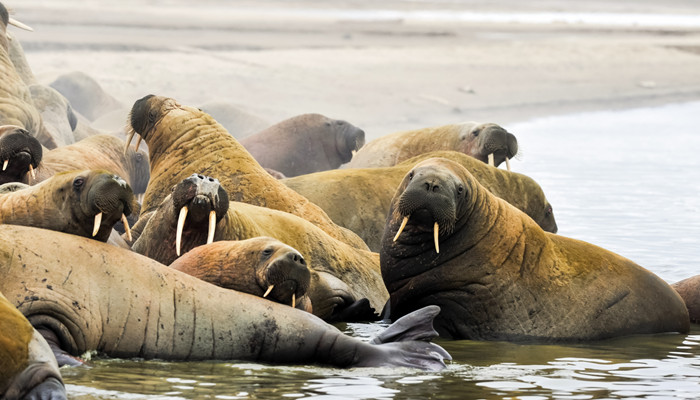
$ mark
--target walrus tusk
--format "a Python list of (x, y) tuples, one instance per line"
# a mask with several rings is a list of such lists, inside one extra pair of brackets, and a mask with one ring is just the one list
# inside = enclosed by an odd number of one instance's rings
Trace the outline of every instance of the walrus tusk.
[(8, 21), (9, 24), (13, 25), (18, 28), (33, 32), (35, 30), (34, 29), (27, 25), (11, 17), (10, 17)]
[(296, 304), (295, 292), (294, 294), (293, 292), (292, 297), (292, 308), (295, 308)]
[(132, 242), (132, 237), (130, 228), (128, 222), (127, 217), (123, 214), (122, 213), (121, 219), (124, 226), (126, 236), (128, 241)]
[(94, 221), (94, 225), (92, 234), (93, 238), (98, 233), (101, 223), (103, 213), (101, 212), (99, 212), (95, 217)]
[(396, 241), (408, 222), (409, 216), (405, 216), (400, 227), (395, 236), (393, 240), (394, 241)]
[(3, 162), (2, 172), (3, 171), (5, 171), (8, 165), (9, 161), (9, 159), (8, 159)]
[(31, 175), (33, 180), (35, 181), (36, 179), (36, 173), (32, 165), (30, 163), (29, 166), (29, 171)]
[(132, 140), (135, 133), (136, 132), (132, 130), (128, 135), (126, 141), (125, 149), (124, 150), (124, 154), (126, 154), (128, 150), (130, 144)]
[(142, 140), (142, 136), (139, 135), (137, 138), (137, 139), (134, 150), (137, 151), (138, 151), (138, 149)]
[(439, 239), (438, 241), (439, 233), (439, 226), (438, 222), (435, 222), (434, 227), (434, 241), (436, 252), (437, 253), (439, 253)]
[(511, 171), (511, 169), (510, 162), (508, 157), (506, 157), (505, 160), (508, 172), (509, 171)]
[(493, 166), (495, 166), (494, 155), (495, 154), (491, 153), (488, 156), (488, 165)]
[(270, 285), (266, 291), (263, 296), (263, 298), (267, 297), (274, 287), (274, 285)]
[(182, 232), (184, 227), (185, 221), (188, 211), (187, 206), (183, 206), (180, 211), (177, 223), (176, 238), (176, 255), (180, 257), (181, 249), (181, 244)]
[(209, 244), (213, 242), (216, 224), (216, 211), (212, 210), (209, 215), (209, 223), (207, 241), (206, 243)]

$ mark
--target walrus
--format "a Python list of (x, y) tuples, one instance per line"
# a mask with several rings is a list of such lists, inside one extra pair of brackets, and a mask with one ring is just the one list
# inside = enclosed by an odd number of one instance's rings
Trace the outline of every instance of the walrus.
[(92, 77), (81, 71), (72, 71), (59, 76), (53, 81), (49, 85), (63, 95), (70, 103), (74, 109), (90, 121), (94, 121), (103, 115), (118, 109), (124, 109), (125, 105), (104, 90), (100, 84)]
[(688, 310), (690, 321), (694, 323), (700, 323), (700, 275), (697, 275), (672, 284), (671, 287), (676, 290), (683, 300)]
[(551, 205), (547, 200), (541, 187), (530, 177), (520, 174), (490, 167), (474, 158), (456, 151), (438, 151), (417, 156), (391, 167), (347, 169), (325, 171), (281, 180), (282, 182), (322, 208), (335, 223), (353, 231), (365, 241), (371, 251), (379, 252), (386, 218), (393, 195), (405, 175), (417, 162), (434, 157), (443, 157), (459, 163), (469, 170), (478, 181), (496, 196), (505, 200), (530, 216), (545, 231), (556, 233), (558, 229)]
[(35, 138), (25, 129), (15, 125), (4, 125), (0, 127), (0, 163), (3, 167), (0, 171), (0, 184), (12, 182), (28, 183), (33, 180), (36, 173), (35, 171), (42, 159), (43, 155), (43, 149), (39, 141)]
[(242, 240), (262, 236), (272, 237), (292, 247), (301, 253), (311, 271), (311, 283), (307, 292), (315, 315), (330, 321), (341, 320), (346, 321), (376, 319), (375, 313), (381, 310), (388, 297), (379, 269), (378, 253), (355, 248), (330, 236), (315, 225), (297, 216), (280, 211), (239, 202), (231, 202), (226, 191), (215, 178), (194, 174), (176, 185), (168, 196), (145, 224), (140, 220), (133, 228), (133, 250), (166, 265), (173, 263), (177, 257), (203, 244), (224, 240)]
[(266, 298), (271, 300), (307, 311), (312, 313), (312, 306), (306, 294), (310, 284), (311, 273), (303, 256), (295, 249), (273, 238), (267, 237), (256, 237), (251, 239), (232, 241), (220, 241), (196, 247), (184, 254), (173, 262), (170, 267), (221, 287)]
[[(436, 337), (431, 323), (440, 308), (432, 307), (421, 310), (396, 323), (377, 338), (377, 346), (343, 334), (336, 328), (309, 313), (247, 294), (218, 287), (129, 251), (77, 236), (22, 226), (0, 225), (0, 290), (8, 299), (46, 339), (60, 359), (80, 355), (87, 351), (96, 350), (110, 357), (174, 360), (243, 360), (273, 363), (301, 364), (316, 363), (339, 367), (400, 366), (437, 370), (444, 368), (443, 359), (449, 359), (449, 354), (440, 347), (428, 341)], [(42, 246), (36, 246), (36, 237), (42, 237)]]
[(496, 167), (505, 161), (509, 171), (510, 167), (509, 161), (518, 153), (517, 139), (514, 135), (495, 123), (466, 122), (458, 124), (398, 132), (380, 137), (371, 141), (356, 153), (352, 160), (347, 164), (348, 168), (386, 167), (395, 165), (412, 157), (433, 151), (446, 150), (459, 151), (491, 165)]
[(28, 399), (66, 399), (66, 393), (56, 360), (51, 349), (44, 338), (38, 333), (21, 313), (0, 293), (0, 398), (9, 400)]
[(5, 224), (32, 226), (64, 232), (104, 241), (108, 239), (115, 223), (130, 215), (135, 206), (133, 192), (126, 182), (119, 177), (105, 171), (91, 171), (87, 170), (61, 173), (35, 186), (29, 186), (25, 188), (0, 195), (0, 223)]
[(451, 161), (437, 158), (420, 162), (406, 175), (393, 198), (380, 252), (382, 276), (390, 294), (387, 313), (396, 318), (428, 304), (439, 305), (442, 310), (434, 325), (441, 335), (457, 339), (556, 342), (570, 342), (602, 339), (626, 335), (668, 332), (689, 332), (688, 312), (679, 295), (659, 277), (625, 258), (589, 243), (544, 232), (531, 218), (488, 191), (462, 166)]
[(36, 172), (36, 182), (41, 182), (60, 172), (87, 169), (99, 169), (108, 171), (123, 178), (137, 195), (145, 193), (150, 177), (150, 170), (148, 154), (142, 150), (135, 150), (131, 148), (124, 152), (125, 144), (123, 140), (108, 134), (100, 134), (83, 139), (71, 145), (61, 147), (44, 153), (41, 165)]
[(135, 101), (130, 114), (130, 134), (127, 145), (136, 133), (148, 144), (151, 167), (151, 178), (142, 203), (141, 218), (155, 210), (176, 184), (193, 174), (201, 174), (217, 178), (228, 192), (232, 200), (292, 213), (317, 225), (331, 236), (358, 248), (367, 249), (366, 244), (354, 233), (333, 223), (320, 208), (279, 182), (262, 168), (237, 140), (209, 115), (195, 108), (180, 105), (172, 98), (149, 95)]
[(348, 162), (352, 159), (354, 153), (365, 144), (365, 135), (364, 131), (345, 121), (332, 119), (320, 114), (303, 114), (285, 120), (259, 132), (239, 140), (261, 166), (278, 171), (287, 177), (291, 177), (326, 170), (335, 169)]
[(34, 84), (29, 86), (33, 102), (40, 114), (45, 128), (58, 147), (73, 144), (76, 140), (74, 133), (78, 123), (78, 119), (67, 99), (54, 89), (49, 86), (40, 84)]

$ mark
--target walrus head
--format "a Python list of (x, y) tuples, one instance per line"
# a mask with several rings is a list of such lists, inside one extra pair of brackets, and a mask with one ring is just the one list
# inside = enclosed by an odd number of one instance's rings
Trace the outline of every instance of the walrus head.
[(135, 149), (128, 149), (125, 155), (126, 156), (127, 168), (133, 191), (137, 195), (145, 193), (150, 177), (150, 166), (148, 154), (142, 150), (137, 148)]
[(37, 168), (42, 158), (42, 147), (38, 140), (31, 136), (28, 131), (18, 126), (10, 125), (0, 126), (0, 162), (2, 166), (0, 173), (0, 184), (11, 182), (28, 182), (27, 173), (31, 173), (34, 178), (34, 169)]
[(365, 143), (365, 132), (361, 129), (343, 120), (332, 120), (330, 119), (324, 123), (332, 132), (339, 131), (339, 132), (335, 134), (336, 140), (336, 150), (341, 163), (346, 163), (350, 161), (357, 150), (358, 151)]
[(136, 101), (132, 107), (128, 118), (129, 122), (128, 135), (126, 142), (125, 153), (128, 148), (135, 134), (139, 135), (134, 149), (138, 149), (141, 140), (148, 140), (149, 136), (158, 125), (162, 118), (170, 111), (181, 108), (180, 104), (173, 99), (165, 97), (152, 95), (148, 95)]
[(173, 209), (177, 214), (176, 247), (176, 254), (180, 256), (182, 235), (186, 222), (189, 229), (197, 229), (208, 225), (207, 245), (213, 242), (216, 225), (225, 216), (229, 206), (228, 195), (217, 179), (198, 174), (193, 174), (175, 186), (172, 192)]
[(481, 124), (476, 124), (469, 129), (465, 129), (459, 136), (461, 142), (459, 150), (492, 166), (498, 166), (505, 161), (509, 171), (510, 165), (509, 160), (513, 158), (518, 152), (518, 146), (516, 137), (497, 124), (491, 123), (483, 123)]

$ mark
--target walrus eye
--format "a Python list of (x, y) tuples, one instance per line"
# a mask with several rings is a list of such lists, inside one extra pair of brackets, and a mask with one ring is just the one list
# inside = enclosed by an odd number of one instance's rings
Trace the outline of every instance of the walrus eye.
[(549, 217), (552, 213), (552, 211), (553, 211), (551, 206), (549, 206), (546, 211), (545, 213), (545, 217)]
[(273, 249), (271, 248), (266, 248), (262, 253), (262, 254), (264, 257), (268, 257), (273, 254)]
[(137, 162), (142, 162), (143, 160), (143, 155), (139, 153), (138, 154), (137, 152), (135, 157)]
[(409, 174), (409, 180), (412, 180), (414, 175), (414, 173), (412, 170)]
[(153, 110), (149, 112), (148, 119), (149, 117), (149, 122), (151, 123), (155, 122), (156, 118), (156, 111), (153, 111)]
[(475, 130), (472, 134), (476, 137), (478, 137), (480, 132), (479, 130)]
[(73, 185), (74, 189), (78, 189), (82, 187), (84, 183), (84, 178), (80, 177), (76, 177), (73, 182)]
[(461, 185), (459, 186), (458, 187), (458, 194), (462, 194), (464, 190), (464, 189)]

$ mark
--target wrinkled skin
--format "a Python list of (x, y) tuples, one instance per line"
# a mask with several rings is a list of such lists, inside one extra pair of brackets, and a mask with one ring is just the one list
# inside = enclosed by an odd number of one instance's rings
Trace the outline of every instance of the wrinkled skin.
[(375, 314), (386, 302), (388, 295), (381, 279), (377, 254), (364, 250), (357, 249), (333, 238), (308, 221), (288, 213), (238, 202), (230, 202), (225, 205), (226, 193), (215, 179), (195, 174), (174, 187), (173, 192), (149, 218), (142, 217), (132, 230), (134, 241), (133, 250), (164, 264), (170, 264), (178, 257), (176, 248), (177, 238), (176, 231), (178, 218), (184, 206), (188, 206), (181, 242), (181, 255), (206, 243), (209, 230), (209, 215), (214, 210), (216, 223), (213, 240), (241, 240), (262, 236), (272, 237), (298, 250), (303, 256), (311, 271), (311, 283), (307, 292), (315, 315), (327, 320), (358, 320), (377, 319)]
[(416, 163), (432, 157), (444, 157), (459, 163), (469, 170), (480, 183), (495, 195), (505, 200), (531, 217), (545, 231), (556, 233), (558, 228), (550, 204), (547, 200), (541, 187), (532, 179), (524, 175), (499, 169), (491, 168), (479, 161), (462, 153), (453, 151), (441, 151), (427, 153), (410, 159), (392, 167), (332, 170), (285, 179), (282, 182), (322, 208), (335, 223), (351, 230), (363, 239), (371, 250), (379, 252), (386, 218), (393, 195), (403, 178)]
[(310, 271), (302, 255), (295, 249), (275, 239), (267, 237), (258, 237), (249, 239), (236, 241), (220, 241), (194, 248), (173, 262), (170, 267), (221, 287), (266, 298), (281, 304), (291, 305), (311, 313), (311, 303), (306, 294), (310, 284)]
[(4, 400), (33, 399), (66, 399), (66, 394), (56, 360), (51, 349), (41, 335), (37, 333), (24, 316), (0, 293), (0, 397)]
[(34, 84), (29, 86), (33, 101), (42, 118), (45, 128), (59, 147), (71, 144), (76, 141), (74, 134), (78, 121), (77, 117), (67, 99), (54, 89), (48, 86), (38, 84)]
[[(29, 165), (36, 169), (41, 161), (43, 156), (43, 150), (41, 144), (24, 129), (20, 127), (12, 125), (0, 126), (0, 169), (0, 184), (12, 182), (28, 183), (33, 180), (29, 174)], [(7, 166), (3, 168), (5, 162), (7, 162)]]
[[(626, 335), (668, 332), (687, 332), (689, 328), (688, 314), (682, 300), (670, 286), (649, 271), (618, 255), (588, 243), (544, 232), (526, 215), (489, 193), (460, 165), (445, 159), (430, 159), (420, 163), (407, 174), (393, 199), (380, 254), (382, 274), (390, 296), (388, 313), (395, 318), (429, 304), (439, 305), (442, 310), (435, 322), (436, 329), (442, 335), (458, 339), (524, 341), (577, 341), (602, 339)], [(434, 223), (439, 231), (439, 253), (434, 242)], [(408, 223), (395, 241), (399, 226), (407, 215)]]
[(494, 166), (498, 166), (507, 159), (511, 159), (517, 154), (518, 148), (516, 137), (497, 124), (489, 123), (464, 122), (464, 123), (394, 133), (377, 138), (368, 143), (356, 153), (346, 167), (353, 168), (386, 167), (395, 165), (413, 157), (433, 151), (458, 151), (487, 163), (489, 154), (494, 154)]
[(688, 310), (690, 321), (694, 323), (700, 323), (700, 275), (694, 276), (675, 283), (671, 285), (673, 289), (677, 291), (683, 300)]
[(304, 114), (287, 119), (253, 135), (239, 141), (263, 167), (272, 169), (290, 177), (338, 168), (342, 164), (350, 161), (354, 152), (360, 149), (365, 143), (365, 135), (364, 131), (345, 121), (331, 119), (319, 114)]
[(115, 98), (106, 92), (95, 79), (81, 71), (74, 71), (60, 76), (53, 81), (50, 86), (58, 91), (67, 99), (74, 109), (89, 120), (93, 121), (105, 114), (117, 109), (124, 108), (124, 105)]
[[(107, 240), (115, 223), (124, 215), (128, 216), (134, 208), (134, 196), (128, 184), (119, 177), (105, 171), (73, 171), (60, 174), (35, 186), (31, 186), (0, 196), (0, 223), (38, 227), (88, 237), (103, 241)], [(102, 211), (102, 217), (97, 234), (93, 235), (95, 216)]]
[(319, 227), (333, 237), (360, 249), (367, 249), (366, 244), (354, 233), (333, 223), (320, 208), (279, 182), (262, 168), (245, 149), (219, 124), (209, 115), (197, 109), (181, 105), (171, 98), (149, 95), (135, 102), (130, 115), (130, 124), (134, 133), (139, 135), (148, 144), (151, 167), (151, 178), (142, 203), (141, 217), (155, 210), (176, 184), (193, 174), (201, 174), (217, 178), (228, 193), (231, 200), (287, 212), (303, 218)]
[(136, 194), (141, 194), (145, 192), (150, 176), (150, 167), (147, 153), (142, 150), (136, 151), (131, 147), (124, 153), (125, 144), (123, 140), (107, 134), (99, 134), (82, 140), (71, 145), (62, 147), (46, 152), (40, 167), (37, 171), (37, 182), (43, 181), (60, 172), (83, 169), (102, 169), (124, 178)]
[[(175, 360), (244, 360), (275, 363), (300, 364), (316, 363), (340, 367), (383, 366), (403, 366), (434, 370), (444, 369), (443, 359), (450, 356), (438, 346), (427, 342), (436, 336), (429, 322), (439, 312), (439, 308), (428, 308), (410, 316), (410, 324), (400, 322), (387, 333), (377, 338), (376, 346), (345, 335), (311, 314), (260, 298), (215, 286), (128, 251), (80, 237), (20, 226), (0, 225), (0, 277), (0, 290), (39, 332), (45, 332), (54, 351), (62, 360), (94, 349), (111, 357)], [(41, 236), (44, 246), (35, 246), (36, 236)]]

